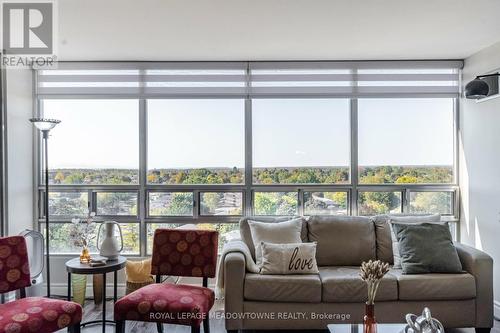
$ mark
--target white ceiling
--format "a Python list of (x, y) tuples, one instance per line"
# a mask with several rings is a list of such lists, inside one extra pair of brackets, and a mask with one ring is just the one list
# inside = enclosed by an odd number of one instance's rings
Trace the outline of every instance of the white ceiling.
[(462, 59), (500, 40), (500, 0), (494, 0), (210, 0), (58, 0), (59, 22), (58, 54), (60, 60), (315, 60), (394, 59)]

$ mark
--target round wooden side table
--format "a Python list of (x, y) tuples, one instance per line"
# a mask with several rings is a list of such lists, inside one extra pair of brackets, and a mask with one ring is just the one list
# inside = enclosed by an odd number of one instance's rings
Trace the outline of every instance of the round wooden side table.
[(68, 281), (67, 298), (69, 302), (71, 299), (71, 274), (78, 274), (87, 275), (102, 274), (103, 278), (102, 297), (103, 301), (102, 316), (102, 320), (95, 320), (81, 323), (81, 327), (88, 325), (100, 323), (102, 324), (102, 332), (106, 333), (106, 324), (115, 324), (114, 320), (106, 320), (106, 274), (113, 272), (114, 274), (114, 294), (113, 301), (117, 302), (117, 272), (125, 267), (127, 258), (120, 256), (114, 260), (108, 260), (105, 265), (92, 267), (88, 264), (81, 264), (79, 258), (72, 259), (66, 262), (67, 277)]

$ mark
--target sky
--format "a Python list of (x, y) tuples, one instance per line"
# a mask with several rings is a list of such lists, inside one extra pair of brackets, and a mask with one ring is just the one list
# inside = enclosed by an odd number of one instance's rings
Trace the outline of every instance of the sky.
[[(350, 158), (350, 130), (349, 101), (344, 99), (297, 99), (291, 100), (255, 99), (252, 106), (253, 148), (253, 163), (255, 167), (348, 166)], [(148, 100), (148, 169), (159, 168), (238, 167), (244, 167), (244, 101), (235, 99), (211, 100)], [(358, 103), (359, 166), (381, 165), (453, 165), (453, 99), (360, 99)], [(51, 168), (139, 168), (139, 117), (137, 100), (45, 100), (43, 107), (45, 116), (63, 121), (51, 132), (49, 162)]]

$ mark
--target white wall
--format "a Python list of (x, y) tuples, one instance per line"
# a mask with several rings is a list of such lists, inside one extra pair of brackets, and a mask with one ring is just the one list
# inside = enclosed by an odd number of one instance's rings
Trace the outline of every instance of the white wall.
[(32, 90), (32, 71), (24, 69), (10, 69), (6, 71), (7, 119), (8, 171), (8, 232), (10, 235), (17, 234), (21, 231), (28, 228), (33, 229), (33, 169), (32, 126), (28, 121), (32, 116), (33, 109)]
[[(494, 270), (495, 281), (494, 290), (494, 297), (496, 304), (496, 315), (500, 317), (500, 244), (499, 240), (500, 228), (500, 98), (477, 103), (473, 100), (462, 99), (460, 110), (460, 136), (461, 140), (460, 169), (460, 177), (462, 196), (461, 233), (461, 241), (488, 252), (495, 260)], [(478, 75), (500, 69), (500, 42), (473, 55), (465, 60), (464, 75), (463, 79), (465, 84)]]

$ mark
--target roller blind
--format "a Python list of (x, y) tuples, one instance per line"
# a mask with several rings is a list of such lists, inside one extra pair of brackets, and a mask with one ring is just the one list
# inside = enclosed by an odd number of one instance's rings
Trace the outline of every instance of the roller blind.
[(460, 75), (463, 61), (382, 61), (360, 62), (347, 61), (343, 62), (324, 61), (320, 62), (145, 62), (120, 63), (116, 62), (60, 62), (57, 69), (36, 69), (37, 95), (46, 98), (59, 96), (102, 97), (116, 96), (126, 98), (157, 98), (208, 97), (212, 96), (269, 98), (274, 97), (384, 97), (456, 97), (460, 92)]

